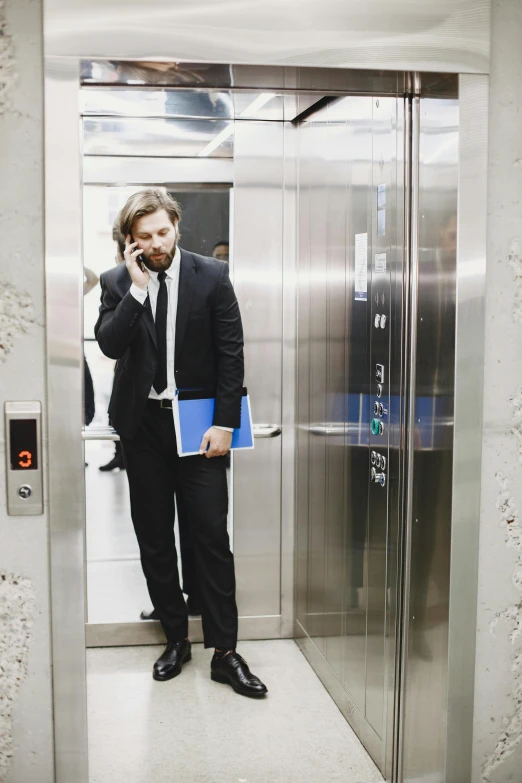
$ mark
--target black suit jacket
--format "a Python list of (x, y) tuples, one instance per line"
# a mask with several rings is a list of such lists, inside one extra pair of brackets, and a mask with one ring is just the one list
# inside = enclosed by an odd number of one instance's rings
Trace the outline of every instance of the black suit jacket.
[[(212, 390), (216, 399), (214, 425), (235, 428), (240, 427), (240, 409), (244, 374), (243, 335), (239, 306), (229, 277), (228, 264), (181, 249), (181, 260), (175, 336), (175, 380), (178, 389), (201, 388)], [(122, 437), (133, 438), (139, 426), (155, 375), (158, 359), (155, 326), (149, 300), (143, 305), (130, 294), (131, 278), (124, 263), (100, 276), (102, 293), (99, 318), (95, 327), (95, 335), (102, 351), (107, 356), (118, 361), (109, 408), (109, 420)]]

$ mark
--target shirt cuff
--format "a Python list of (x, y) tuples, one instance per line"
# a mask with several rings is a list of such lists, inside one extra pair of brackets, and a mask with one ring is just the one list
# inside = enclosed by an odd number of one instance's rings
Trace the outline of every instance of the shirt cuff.
[(234, 428), (230, 428), (216, 425), (212, 425), (217, 429), (218, 429), (229, 432), (234, 432)]
[(137, 284), (132, 283), (130, 288), (130, 292), (134, 298), (138, 301), (144, 306), (146, 299), (148, 295), (148, 291), (141, 288), (136, 285)]

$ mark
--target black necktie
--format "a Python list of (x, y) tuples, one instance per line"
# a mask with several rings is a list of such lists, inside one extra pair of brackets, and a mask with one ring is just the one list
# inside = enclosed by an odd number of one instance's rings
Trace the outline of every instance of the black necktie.
[(153, 386), (156, 392), (160, 394), (167, 388), (167, 323), (168, 295), (166, 281), (166, 272), (158, 272), (159, 289), (156, 307), (155, 323), (158, 349), (158, 365), (155, 376)]

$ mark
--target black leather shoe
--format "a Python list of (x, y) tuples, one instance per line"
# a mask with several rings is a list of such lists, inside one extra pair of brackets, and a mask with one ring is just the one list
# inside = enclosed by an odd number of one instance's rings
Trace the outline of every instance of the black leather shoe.
[(187, 639), (175, 642), (168, 642), (164, 652), (155, 663), (153, 669), (153, 677), (155, 680), (164, 681), (172, 679), (181, 673), (182, 665), (191, 660), (191, 643)]
[(261, 682), (259, 678), (251, 673), (245, 660), (234, 650), (223, 656), (219, 655), (215, 653), (211, 662), (211, 679), (216, 682), (230, 685), (238, 694), (256, 698), (263, 697), (267, 692), (266, 686)]
[(153, 610), (143, 610), (140, 615), (140, 619), (143, 620), (158, 620), (159, 618), (155, 609), (151, 609)]
[(104, 465), (99, 467), (99, 470), (103, 472), (108, 472), (112, 471), (116, 469), (125, 470), (125, 466), (123, 460), (123, 456), (116, 454), (108, 463)]

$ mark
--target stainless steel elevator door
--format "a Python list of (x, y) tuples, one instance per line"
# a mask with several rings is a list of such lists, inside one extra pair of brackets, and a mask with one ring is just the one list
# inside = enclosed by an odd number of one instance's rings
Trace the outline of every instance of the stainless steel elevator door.
[(390, 488), (397, 477), (389, 472), (390, 458), (395, 459), (396, 431), (400, 410), (401, 369), (402, 307), (402, 268), (403, 260), (404, 100), (396, 98), (347, 97), (333, 101), (299, 126), (298, 379), (296, 595), (297, 630), (301, 646), (383, 773), (391, 764), (390, 712), (394, 705), (394, 643), (398, 513), (389, 513)]

